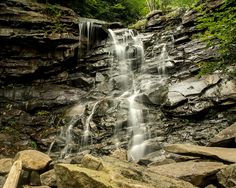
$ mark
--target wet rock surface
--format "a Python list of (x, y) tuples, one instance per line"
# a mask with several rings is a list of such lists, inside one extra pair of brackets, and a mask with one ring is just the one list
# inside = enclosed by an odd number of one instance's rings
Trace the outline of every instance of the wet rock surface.
[[(103, 30), (99, 28), (99, 24), (108, 24), (104, 22), (94, 23), (97, 27), (97, 33), (101, 37), (98, 39), (100, 46), (91, 43), (89, 47), (94, 49), (86, 56), (88, 36), (81, 36), (82, 24), (83, 19), (80, 20), (79, 16), (72, 10), (64, 7), (38, 3), (33, 1), (12, 0), (5, 2), (1, 2), (0, 37), (2, 48), (0, 55), (1, 59), (0, 64), (0, 70), (1, 74), (0, 79), (1, 86), (0, 91), (0, 108), (1, 154), (8, 156), (14, 156), (19, 150), (37, 148), (46, 152), (50, 143), (45, 143), (43, 139), (48, 138), (49, 134), (57, 132), (58, 125), (63, 125), (62, 118), (65, 110), (76, 103), (95, 84), (95, 77), (94, 72), (98, 70), (103, 70), (107, 68), (107, 53), (103, 46), (104, 42), (101, 42), (107, 37), (107, 33)], [(51, 8), (55, 9), (54, 13)]]

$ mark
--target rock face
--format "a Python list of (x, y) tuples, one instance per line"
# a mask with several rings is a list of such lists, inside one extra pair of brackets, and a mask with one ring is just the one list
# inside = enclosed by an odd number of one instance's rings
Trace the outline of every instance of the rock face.
[(26, 150), (18, 152), (14, 159), (15, 160), (21, 160), (22, 162), (23, 168), (27, 169), (28, 170), (42, 170), (46, 168), (52, 160), (49, 156), (41, 152), (34, 150)]
[(95, 170), (94, 167), (90, 168), (86, 168), (83, 164), (81, 165), (59, 164), (54, 167), (56, 172), (58, 183), (59, 188), (69, 187), (67, 188), (78, 187), (104, 188), (113, 187), (111, 188), (126, 187), (135, 188), (139, 187), (152, 188), (156, 187), (161, 188), (176, 187), (189, 188), (194, 186), (189, 183), (179, 180), (173, 179), (163, 176), (158, 175), (150, 171), (146, 171), (141, 167), (133, 165), (127, 162), (122, 162), (114, 158), (107, 157), (102, 160), (87, 155), (85, 159), (81, 159), (88, 162), (93, 161), (100, 161), (104, 168)]
[(182, 162), (169, 164), (157, 166), (155, 167), (151, 167), (148, 169), (152, 170), (158, 174), (185, 180), (197, 186), (204, 186), (204, 185), (208, 179), (209, 183), (211, 182), (211, 176), (215, 174), (220, 170), (226, 166), (222, 163), (214, 162), (199, 162), (190, 161), (186, 162)]
[(186, 154), (197, 155), (206, 156), (222, 160), (228, 162), (232, 163), (236, 163), (236, 149), (234, 148), (230, 148), (212, 147), (199, 146), (187, 144), (173, 144), (171, 145), (166, 145), (164, 149), (169, 152), (182, 154)]

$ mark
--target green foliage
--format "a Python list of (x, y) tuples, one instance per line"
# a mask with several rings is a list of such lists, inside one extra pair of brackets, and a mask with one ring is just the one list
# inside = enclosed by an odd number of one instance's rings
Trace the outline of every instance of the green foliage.
[(199, 0), (175, 0), (171, 2), (171, 4), (173, 7), (177, 7), (188, 8), (190, 7), (198, 1)]
[(170, 7), (172, 3), (171, 4), (172, 0), (160, 0), (160, 6), (161, 10), (166, 11), (169, 9), (170, 9)]
[(197, 64), (201, 69), (198, 75), (200, 77), (205, 75), (209, 73), (213, 73), (215, 71), (223, 68), (224, 66), (225, 65), (219, 62), (200, 62)]
[(152, 10), (160, 9), (160, 6), (161, 2), (160, 1), (162, 0), (146, 0), (146, 5), (149, 9), (149, 11), (154, 11)]
[(201, 11), (202, 16), (198, 19), (198, 23), (197, 28), (204, 31), (200, 36), (202, 40), (207, 42), (207, 47), (212, 48), (217, 47), (219, 55), (216, 62), (212, 63), (212, 62), (205, 63), (203, 62), (198, 65), (202, 68), (200, 74), (210, 73), (216, 70), (226, 70), (227, 65), (235, 65), (236, 53), (236, 13), (235, 15), (236, 8), (234, 0), (225, 0), (224, 4), (215, 11), (214, 12), (206, 9)]
[(187, 8), (191, 6), (198, 1), (196, 0), (147, 0), (147, 4), (149, 8), (150, 11), (154, 9), (152, 8), (155, 7), (155, 9), (160, 9), (165, 12), (174, 8)]
[[(58, 4), (69, 7), (75, 10), (80, 16), (85, 17), (94, 18), (109, 21), (120, 21), (127, 24), (129, 23), (133, 23), (146, 15), (150, 11), (157, 9), (161, 9), (166, 11), (173, 7), (184, 7), (192, 5), (196, 0), (59, 0), (49, 0), (46, 2), (50, 2), (52, 4), (58, 3)], [(51, 16), (57, 17), (58, 12), (57, 12), (56, 8), (49, 4), (49, 7), (47, 11)]]

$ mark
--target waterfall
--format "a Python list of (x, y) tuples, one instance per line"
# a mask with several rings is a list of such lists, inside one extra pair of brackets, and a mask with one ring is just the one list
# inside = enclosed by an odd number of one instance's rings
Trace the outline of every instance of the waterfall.
[[(118, 69), (120, 74), (132, 75), (132, 85), (130, 89), (129, 87), (130, 93), (126, 90), (122, 95), (121, 93), (122, 98), (126, 98), (128, 100), (129, 104), (128, 114), (129, 118), (129, 128), (131, 132), (131, 138), (129, 141), (128, 154), (128, 158), (131, 160), (137, 161), (144, 156), (145, 152), (145, 143), (144, 145), (145, 137), (145, 127), (143, 127), (143, 116), (142, 109), (138, 109), (135, 104), (135, 98), (139, 93), (136, 82), (136, 77), (140, 72), (142, 65), (144, 62), (144, 51), (143, 44), (137, 33), (132, 30), (126, 29), (121, 29), (117, 30), (109, 30), (113, 42), (114, 52), (113, 51), (114, 58), (114, 62), (118, 64), (119, 68)], [(126, 77), (129, 78), (129, 76)]]
[(81, 44), (86, 43), (86, 51), (88, 52), (91, 48), (92, 44), (93, 46), (96, 41), (96, 37), (98, 36), (98, 31), (101, 26), (94, 23), (90, 21), (86, 21), (79, 23), (79, 44), (81, 48), (82, 46), (83, 45)]
[[(168, 54), (168, 44), (164, 43), (156, 44), (152, 50), (152, 61), (145, 61), (144, 49), (141, 37), (136, 31), (124, 28), (125, 29), (109, 29), (110, 40), (108, 41), (106, 50), (110, 52), (110, 57), (109, 61), (111, 68), (104, 73), (110, 76), (102, 82), (107, 82), (109, 94), (96, 97), (86, 96), (66, 114), (72, 119), (61, 130), (60, 134), (50, 145), (49, 151), (55, 151), (55, 146), (60, 151), (57, 153), (58, 157), (63, 158), (86, 150), (90, 150), (96, 142), (94, 141), (103, 142), (104, 137), (106, 140), (106, 131), (110, 129), (109, 136), (114, 132), (114, 140), (110, 139), (108, 143), (113, 143), (116, 148), (123, 147), (128, 148), (128, 159), (132, 161), (137, 161), (145, 156), (147, 151), (147, 141), (150, 137), (148, 132), (149, 128), (148, 126), (146, 108), (144, 104), (140, 101), (140, 97), (147, 96), (145, 92), (149, 92), (160, 85), (164, 83), (160, 78), (165, 77), (167, 67), (171, 65), (171, 60)], [(96, 25), (90, 22), (83, 22), (79, 24), (80, 46), (87, 52), (92, 49), (96, 35)], [(125, 117), (128, 121), (124, 124), (121, 123), (122, 130), (119, 136), (120, 128), (116, 129), (115, 125), (119, 125), (120, 122), (116, 121), (118, 116), (117, 109), (122, 110), (122, 118)], [(124, 106), (120, 105), (119, 107), (110, 105), (104, 107), (102, 101), (109, 100), (113, 102), (117, 100), (119, 104), (124, 104)], [(106, 116), (109, 116), (110, 108), (114, 108), (108, 121), (112, 120), (111, 127), (106, 127)], [(145, 70), (150, 68), (150, 64), (156, 68), (158, 74), (154, 75)], [(101, 115), (95, 116), (99, 113), (98, 108), (103, 110), (103, 107), (108, 109), (104, 114), (104, 120)], [(94, 116), (102, 119), (100, 125), (96, 125), (93, 120)], [(97, 84), (90, 93), (99, 91)], [(84, 40), (87, 45), (83, 45)], [(112, 125), (115, 128), (112, 130)], [(126, 132), (125, 137), (123, 132)], [(89, 108), (89, 113), (87, 113)], [(100, 129), (102, 133), (100, 134)]]

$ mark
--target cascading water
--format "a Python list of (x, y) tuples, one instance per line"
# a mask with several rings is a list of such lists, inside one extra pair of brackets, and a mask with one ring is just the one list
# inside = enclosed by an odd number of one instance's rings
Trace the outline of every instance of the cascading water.
[(89, 51), (91, 47), (96, 41), (96, 39), (99, 34), (98, 32), (101, 27), (101, 26), (89, 21), (85, 21), (80, 23), (79, 24), (79, 35), (80, 47), (82, 47), (82, 44), (85, 43), (86, 43), (86, 52), (88, 52)]
[(128, 158), (131, 160), (136, 161), (143, 157), (145, 153), (145, 142), (144, 144), (145, 138), (145, 126), (143, 126), (143, 114), (142, 109), (138, 109), (135, 105), (135, 99), (137, 95), (135, 93), (128, 98), (129, 104), (129, 121), (131, 128), (132, 134), (132, 138), (130, 141), (130, 145), (128, 153)]
[[(136, 80), (135, 79), (140, 72), (141, 67), (144, 61), (144, 51), (143, 44), (141, 40), (138, 36), (138, 34), (131, 30), (127, 29), (122, 29), (118, 30), (109, 30), (113, 41), (114, 49), (114, 62), (119, 64), (118, 70), (121, 75), (127, 74), (132, 76), (132, 85), (129, 89), (131, 93), (127, 99), (129, 103), (129, 112), (128, 112), (131, 137), (128, 149), (128, 159), (136, 161), (143, 157), (145, 153), (145, 143), (144, 145), (145, 137), (145, 127), (143, 127), (143, 116), (142, 109), (137, 108), (135, 104), (135, 99), (139, 92), (137, 88)], [(127, 96), (128, 91), (126, 91), (120, 96)]]
[[(111, 40), (109, 44), (112, 58), (111, 63), (109, 82), (113, 85), (109, 95), (101, 98), (96, 98), (96, 102), (92, 102), (86, 99), (84, 103), (80, 103), (76, 106), (76, 110), (73, 112), (72, 119), (68, 124), (67, 128), (62, 130), (59, 139), (55, 140), (50, 147), (50, 151), (54, 145), (59, 145), (61, 149), (60, 152), (60, 157), (64, 158), (72, 152), (79, 152), (90, 149), (93, 144), (97, 144), (96, 141), (102, 138), (92, 137), (97, 136), (99, 132), (93, 132), (92, 125), (97, 130), (97, 125), (93, 124), (92, 123), (94, 117), (102, 105), (102, 100), (118, 101), (119, 104), (125, 104), (123, 107), (119, 107), (128, 119), (128, 126), (121, 128), (126, 131), (127, 138), (122, 133), (122, 139), (118, 135), (119, 129), (115, 129), (114, 135), (114, 139), (112, 142), (117, 147), (127, 147), (119, 144), (128, 143), (128, 158), (133, 161), (137, 161), (146, 155), (146, 143), (150, 136), (148, 132), (149, 128), (146, 121), (146, 110), (144, 114), (145, 105), (140, 103), (140, 96), (144, 95), (153, 88), (157, 88), (156, 83), (160, 80), (160, 77), (166, 73), (166, 66), (169, 66), (170, 58), (167, 52), (167, 44), (163, 43), (158, 44), (153, 48), (151, 61), (146, 61), (144, 64), (144, 52), (143, 43), (137, 32), (129, 29), (119, 29), (113, 30), (109, 29), (110, 36)], [(80, 45), (88, 51), (91, 47), (96, 34), (94, 27), (94, 24), (85, 22), (80, 24)], [(159, 75), (150, 74), (144, 70), (150, 64), (155, 65)], [(112, 81), (118, 76), (118, 86)], [(91, 106), (89, 116), (85, 106), (90, 106)], [(80, 130), (75, 134), (74, 128)], [(86, 44), (84, 46), (83, 40), (85, 40)], [(113, 106), (113, 108), (118, 109), (118, 108)], [(79, 109), (79, 115), (77, 113)], [(114, 119), (113, 126), (115, 124)]]

